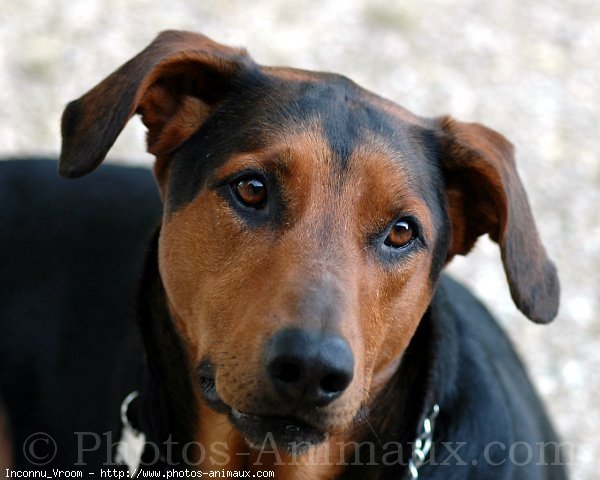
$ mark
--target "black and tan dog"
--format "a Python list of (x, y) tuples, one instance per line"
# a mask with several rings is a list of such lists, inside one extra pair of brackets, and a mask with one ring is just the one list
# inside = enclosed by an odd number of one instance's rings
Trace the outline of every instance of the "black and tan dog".
[[(162, 223), (149, 254), (141, 289), (140, 324), (147, 361), (147, 381), (129, 413), (135, 425), (158, 445), (168, 438), (190, 446), (159, 455), (164, 467), (185, 461), (202, 469), (275, 470), (277, 479), (316, 478), (559, 479), (566, 476), (556, 437), (516, 355), (489, 313), (462, 286), (439, 274), (454, 256), (467, 254), (480, 235), (487, 234), (499, 245), (512, 297), (520, 310), (534, 322), (548, 323), (557, 313), (559, 288), (555, 269), (541, 245), (523, 187), (516, 173), (512, 145), (499, 134), (479, 124), (463, 123), (450, 117), (424, 119), (365, 90), (342, 76), (257, 65), (244, 50), (226, 47), (198, 34), (169, 31), (65, 110), (60, 174), (73, 179), (96, 169), (130, 118), (138, 113), (148, 130), (148, 150), (156, 156), (154, 172), (164, 207)], [(147, 207), (120, 202), (132, 220)]]

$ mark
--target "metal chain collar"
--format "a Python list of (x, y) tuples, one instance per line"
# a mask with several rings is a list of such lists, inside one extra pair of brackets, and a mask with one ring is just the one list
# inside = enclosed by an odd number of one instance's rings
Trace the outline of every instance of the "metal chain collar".
[[(121, 419), (123, 426), (123, 434), (117, 450), (117, 462), (128, 466), (131, 473), (135, 472), (139, 467), (145, 438), (144, 434), (137, 431), (132, 427), (127, 416), (127, 412), (130, 404), (138, 395), (138, 391), (133, 391), (126, 397), (121, 406)], [(410, 479), (414, 480), (419, 478), (418, 470), (425, 462), (430, 451), (433, 441), (433, 432), (435, 425), (435, 420), (439, 413), (440, 409), (438, 404), (434, 404), (430, 414), (423, 421), (419, 434), (414, 442), (411, 457), (408, 462)], [(140, 445), (126, 445), (133, 442)], [(126, 451), (127, 447), (131, 448), (131, 452)]]
[(435, 425), (435, 420), (439, 413), (440, 409), (438, 404), (435, 404), (432, 409), (430, 414), (423, 421), (419, 434), (414, 442), (411, 457), (408, 462), (410, 478), (414, 480), (419, 478), (418, 469), (425, 463), (433, 442), (433, 432)]

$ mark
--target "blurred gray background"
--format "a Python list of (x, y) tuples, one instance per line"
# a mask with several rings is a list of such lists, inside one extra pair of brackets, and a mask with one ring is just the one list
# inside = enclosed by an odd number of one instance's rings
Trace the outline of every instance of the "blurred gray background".
[[(64, 103), (80, 95), (148, 44), (158, 31), (168, 28), (198, 30), (223, 43), (246, 46), (257, 62), (339, 72), (420, 115), (454, 114), (458, 119), (482, 122), (506, 135), (517, 146), (518, 164), (546, 247), (558, 265), (563, 287), (561, 314), (551, 326), (534, 326), (512, 306), (496, 245), (483, 238), (470, 256), (454, 260), (450, 270), (473, 288), (499, 318), (516, 343), (565, 441), (570, 442), (573, 479), (599, 479), (594, 463), (600, 456), (600, 415), (596, 404), (600, 391), (600, 324), (596, 318), (600, 296), (600, 2), (596, 0), (426, 0), (422, 1), (344, 0), (293, 2), (278, 0), (230, 1), (222, 0), (153, 2), (145, 0), (0, 0), (0, 155), (55, 153), (59, 151), (59, 119)], [(151, 157), (144, 152), (144, 133), (140, 121), (132, 121), (108, 157), (151, 166)]]

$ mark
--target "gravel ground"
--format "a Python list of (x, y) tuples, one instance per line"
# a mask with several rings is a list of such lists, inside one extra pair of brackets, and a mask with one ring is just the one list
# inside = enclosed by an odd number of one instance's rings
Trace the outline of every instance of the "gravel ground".
[[(600, 457), (600, 416), (595, 404), (600, 392), (600, 325), (596, 320), (600, 288), (600, 132), (600, 3), (596, 0), (492, 0), (393, 2), (382, 0), (338, 0), (296, 3), (281, 0), (229, 1), (188, 1), (152, 2), (144, 0), (20, 0), (16, 2), (2, 1), (0, 15), (0, 155), (59, 151), (59, 117), (65, 102), (76, 97), (145, 46), (163, 28), (198, 30), (224, 43), (245, 45), (259, 62), (338, 72), (422, 115), (450, 113), (463, 120), (480, 121), (504, 133), (517, 147), (519, 167), (547, 248), (559, 267), (563, 288), (561, 313), (555, 323), (544, 328), (529, 323), (512, 305), (495, 245), (483, 238), (469, 257), (455, 260), (449, 269), (473, 288), (495, 312), (514, 339), (565, 440), (570, 442), (573, 479), (598, 479), (593, 460)], [(142, 125), (137, 120), (125, 131), (109, 157), (150, 165), (150, 157), (144, 153)]]

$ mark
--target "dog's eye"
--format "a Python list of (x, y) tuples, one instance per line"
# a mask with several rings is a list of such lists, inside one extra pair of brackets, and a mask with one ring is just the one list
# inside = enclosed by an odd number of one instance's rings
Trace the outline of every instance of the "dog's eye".
[(264, 182), (261, 179), (253, 177), (249, 177), (243, 179), (234, 181), (231, 186), (236, 198), (245, 206), (257, 209), (261, 209), (266, 205), (267, 197), (267, 189)]
[(401, 218), (394, 223), (389, 233), (384, 242), (388, 246), (395, 248), (402, 248), (407, 246), (414, 240), (417, 235), (417, 228), (413, 221), (407, 218)]

